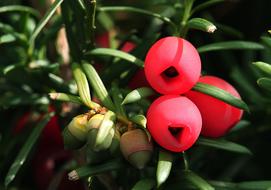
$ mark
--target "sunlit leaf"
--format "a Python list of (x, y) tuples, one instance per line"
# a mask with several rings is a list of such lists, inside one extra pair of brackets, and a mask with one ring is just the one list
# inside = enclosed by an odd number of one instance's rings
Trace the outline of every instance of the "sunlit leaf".
[(253, 62), (253, 64), (261, 70), (268, 74), (271, 74), (271, 65), (267, 63), (259, 61), (257, 62)]
[(207, 94), (225, 102), (229, 104), (238, 108), (240, 108), (246, 111), (249, 111), (247, 104), (240, 99), (221, 89), (211, 85), (206, 84), (199, 82), (192, 88), (192, 89), (199, 92), (206, 94)]
[(126, 104), (136, 102), (142, 99), (155, 94), (155, 93), (151, 88), (145, 87), (141, 87), (143, 88), (139, 88), (132, 91), (128, 94), (127, 94), (122, 103), (122, 104)]
[(97, 48), (85, 53), (87, 54), (95, 56), (111, 56), (123, 59), (132, 63), (140, 67), (142, 67), (144, 66), (144, 62), (141, 60), (130, 54), (120, 50), (118, 50), (107, 48)]
[(165, 151), (161, 150), (160, 152), (159, 150), (159, 156), (158, 161), (156, 174), (157, 186), (159, 187), (166, 181), (170, 174), (173, 162), (173, 154), (170, 152)]
[(94, 108), (93, 107), (91, 100), (90, 91), (87, 78), (83, 71), (82, 70), (79, 66), (78, 64), (73, 64), (73, 69), (72, 67), (73, 72), (73, 75), (75, 79), (78, 89), (80, 97), (82, 101), (86, 105), (90, 107), (90, 108)]
[(88, 79), (93, 89), (97, 95), (100, 100), (103, 104), (105, 106), (109, 109), (114, 110), (115, 108), (110, 96), (103, 83), (101, 79), (95, 69), (91, 64), (84, 62), (82, 65)]
[(205, 19), (201, 18), (193, 18), (189, 20), (187, 24), (188, 27), (194, 29), (201, 30), (205, 32), (212, 33), (217, 29), (215, 25), (209, 21)]

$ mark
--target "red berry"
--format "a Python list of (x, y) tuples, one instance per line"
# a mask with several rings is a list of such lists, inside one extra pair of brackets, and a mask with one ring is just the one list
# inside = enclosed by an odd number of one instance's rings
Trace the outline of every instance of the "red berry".
[(157, 143), (164, 148), (171, 151), (175, 152), (179, 152), (184, 151), (191, 147), (195, 142), (200, 134), (202, 122), (200, 113), (198, 109), (194, 103), (187, 98), (182, 96), (174, 95), (165, 95), (160, 97), (153, 102), (149, 108), (147, 115), (147, 127), (152, 136)]
[[(185, 95), (194, 102), (201, 112), (203, 124), (201, 134), (207, 137), (214, 137), (214, 138), (223, 136), (241, 119), (243, 112), (242, 110), (234, 107), (222, 101), (205, 94), (198, 92), (194, 91), (190, 91)], [(234, 96), (240, 99), (240, 96), (234, 87), (225, 81), (217, 77), (211, 76), (204, 76), (199, 79), (199, 83), (200, 82), (212, 85), (222, 89), (228, 92)]]
[(200, 76), (201, 68), (201, 61), (198, 53), (194, 46), (189, 42), (184, 39), (176, 37), (165, 37), (156, 42), (150, 49), (147, 54), (145, 61), (145, 71), (146, 77), (151, 86), (157, 91), (162, 94), (175, 94), (175, 95), (184, 93), (191, 89), (198, 80)]

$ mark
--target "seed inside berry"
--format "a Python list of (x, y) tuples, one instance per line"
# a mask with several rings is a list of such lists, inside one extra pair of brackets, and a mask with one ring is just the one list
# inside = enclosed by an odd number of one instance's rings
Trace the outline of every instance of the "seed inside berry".
[(161, 74), (163, 78), (167, 79), (174, 78), (178, 76), (179, 76), (179, 74), (177, 70), (172, 66), (166, 69), (166, 70), (161, 73), (163, 74)]

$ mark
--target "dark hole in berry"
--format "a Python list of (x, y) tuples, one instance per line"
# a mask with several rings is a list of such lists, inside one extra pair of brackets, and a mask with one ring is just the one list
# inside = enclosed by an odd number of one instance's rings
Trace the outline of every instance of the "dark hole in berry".
[(170, 126), (169, 129), (170, 133), (176, 138), (178, 138), (181, 134), (183, 132), (183, 128), (181, 127), (174, 127)]
[(179, 74), (177, 70), (172, 66), (168, 68), (164, 71), (163, 71), (161, 75), (163, 76), (161, 77), (168, 79), (177, 77)]

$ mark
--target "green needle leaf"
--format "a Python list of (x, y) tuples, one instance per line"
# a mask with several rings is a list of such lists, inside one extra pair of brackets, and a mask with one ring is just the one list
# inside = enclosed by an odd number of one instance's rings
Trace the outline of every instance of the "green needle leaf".
[(257, 80), (257, 84), (262, 88), (269, 91), (270, 93), (271, 91), (271, 78), (268, 78), (265, 77), (261, 78)]
[(244, 146), (230, 141), (219, 139), (209, 139), (201, 137), (200, 137), (197, 142), (198, 146), (199, 145), (207, 146), (215, 148), (229, 151), (243, 154), (247, 154), (252, 155), (252, 153), (248, 148)]
[(118, 50), (107, 48), (96, 48), (86, 53), (86, 55), (101, 56), (111, 56), (123, 59), (124, 60), (128, 61), (140, 67), (144, 67), (144, 63), (143, 61), (128, 53), (124, 52), (120, 50)]
[(176, 25), (169, 19), (171, 18), (166, 17), (156, 13), (151, 12), (146, 10), (133, 7), (125, 6), (109, 6), (107, 7), (102, 7), (98, 8), (99, 11), (103, 11), (118, 12), (122, 11), (131, 12), (142, 14), (149, 16), (151, 16), (155, 18), (159, 19), (164, 22), (167, 23), (172, 26), (173, 29), (176, 30)]
[(110, 98), (109, 94), (104, 85), (101, 79), (95, 69), (91, 64), (85, 62), (84, 61), (82, 65), (88, 79), (93, 89), (103, 104), (105, 106), (109, 109), (113, 111), (115, 110), (115, 108), (111, 98)]
[(197, 175), (193, 172), (189, 170), (183, 170), (182, 175), (183, 180), (184, 180), (190, 183), (196, 188), (200, 190), (215, 190), (209, 183), (199, 176)]
[(124, 108), (121, 103), (123, 101), (123, 97), (122, 94), (120, 90), (116, 84), (113, 84), (111, 90), (112, 97), (115, 105), (116, 111), (116, 112), (121, 114), (122, 116), (126, 117), (126, 112)]
[(80, 179), (83, 178), (88, 177), (102, 173), (109, 171), (120, 169), (122, 166), (123, 168), (123, 163), (119, 160), (111, 160), (107, 162), (99, 165), (94, 165), (90, 166), (86, 165), (76, 169), (77, 170), (74, 170), (68, 174), (69, 178), (69, 180), (75, 181)]
[(213, 51), (231, 50), (260, 50), (264, 49), (264, 46), (260, 44), (255, 42), (241, 41), (228, 41), (226, 42), (219, 42), (206, 45), (202, 46), (197, 49), (199, 53), (203, 53)]
[(39, 17), (40, 15), (40, 13), (36, 10), (30, 7), (19, 5), (10, 5), (6, 6), (0, 7), (0, 13), (13, 12), (23, 12), (31, 14), (36, 17)]
[(237, 189), (252, 190), (270, 190), (271, 188), (271, 181), (250, 181), (246, 182), (241, 182), (237, 184)]
[(93, 106), (91, 100), (90, 91), (87, 78), (83, 71), (81, 69), (79, 65), (77, 64), (73, 64), (73, 69), (72, 67), (74, 77), (77, 85), (80, 97), (82, 101), (87, 106), (91, 108), (93, 108)]
[(156, 180), (152, 179), (148, 178), (150, 179), (143, 179), (137, 182), (132, 188), (132, 190), (149, 190), (153, 189), (153, 188), (155, 185), (155, 181)]
[(15, 160), (9, 169), (5, 179), (5, 187), (9, 187), (7, 186), (13, 181), (17, 174), (19, 170), (25, 162), (32, 148), (37, 141), (43, 129), (50, 119), (54, 114), (55, 113), (50, 113), (45, 116), (43, 120), (42, 120), (38, 123), (37, 127), (35, 127), (20, 151), (17, 156)]
[(194, 13), (204, 9), (208, 7), (222, 2), (226, 0), (210, 0), (205, 2), (201, 4), (200, 4), (193, 9), (192, 8), (191, 15), (194, 14)]
[(50, 98), (53, 100), (64, 101), (71, 102), (79, 104), (83, 104), (83, 103), (80, 97), (79, 96), (69, 95), (71, 94), (59, 93), (49, 93)]
[(212, 33), (217, 29), (215, 25), (209, 21), (205, 19), (201, 18), (193, 18), (189, 20), (187, 24), (188, 27), (194, 29), (201, 30), (205, 32)]
[(268, 74), (271, 74), (271, 65), (267, 63), (259, 61), (257, 62), (253, 62), (253, 64), (261, 70)]
[(33, 52), (34, 46), (35, 41), (37, 37), (48, 22), (54, 14), (59, 6), (60, 6), (63, 1), (64, 0), (55, 0), (53, 4), (52, 4), (50, 8), (46, 13), (45, 15), (40, 21), (36, 27), (34, 31), (29, 40), (29, 50), (30, 56)]
[(151, 136), (149, 132), (146, 127), (148, 126), (146, 126), (147, 124), (147, 120), (145, 116), (140, 114), (139, 115), (135, 115), (131, 117), (130, 116), (130, 120), (136, 124), (147, 134), (149, 142), (151, 140)]
[(160, 150), (162, 151), (159, 151), (159, 158), (157, 167), (156, 176), (157, 183), (157, 187), (160, 187), (167, 179), (170, 174), (172, 166), (173, 158), (173, 154), (170, 152), (164, 151)]
[(245, 111), (249, 111), (249, 109), (246, 103), (240, 99), (232, 95), (226, 91), (223, 90), (214, 86), (198, 82), (192, 89), (199, 92), (210, 95), (211, 96), (227, 103), (238, 108), (245, 110)]
[(155, 94), (155, 93), (151, 88), (145, 87), (141, 87), (143, 88), (139, 88), (134, 90), (127, 94), (122, 103), (122, 104), (126, 104), (136, 102), (142, 99)]

